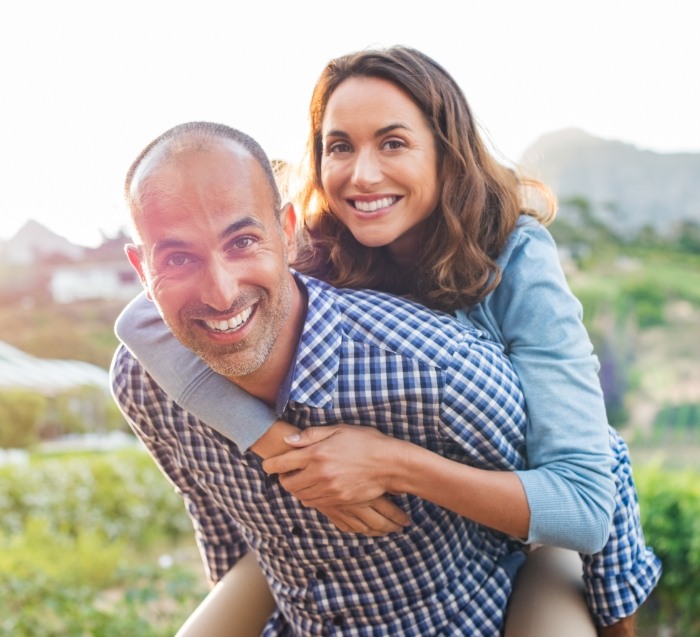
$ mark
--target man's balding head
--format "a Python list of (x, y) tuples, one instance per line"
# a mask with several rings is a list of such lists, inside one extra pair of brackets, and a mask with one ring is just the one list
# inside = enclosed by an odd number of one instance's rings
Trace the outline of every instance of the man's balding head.
[(154, 169), (169, 163), (182, 154), (196, 150), (206, 151), (223, 141), (232, 142), (255, 159), (262, 169), (269, 184), (277, 211), (281, 209), (281, 198), (271, 163), (259, 143), (241, 131), (222, 124), (202, 121), (195, 121), (178, 125), (166, 131), (150, 142), (133, 162), (127, 173), (124, 186), (124, 194), (135, 227), (135, 215), (140, 208), (143, 182)]

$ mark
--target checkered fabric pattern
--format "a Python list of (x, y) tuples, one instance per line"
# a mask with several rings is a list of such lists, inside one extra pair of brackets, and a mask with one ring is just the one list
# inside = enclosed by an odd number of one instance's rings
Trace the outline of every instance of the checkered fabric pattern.
[[(257, 552), (279, 607), (264, 635), (448, 635), (497, 636), (502, 630), (504, 612), (511, 589), (512, 562), (521, 556), (520, 543), (409, 494), (394, 499), (412, 518), (407, 530), (379, 539), (340, 533), (316, 511), (302, 506), (263, 471), (255, 454), (241, 452), (235, 445), (172, 402), (124, 347), (116, 354), (112, 371), (114, 396), (136, 432), (186, 503), (211, 579), (217, 581), (250, 546)], [(385, 434), (413, 442), (439, 454), (472, 465), (500, 470), (523, 469), (525, 418), (523, 399), (514, 372), (499, 348), (450, 318), (389, 296), (350, 290), (336, 291), (315, 280), (301, 277), (309, 293), (309, 308), (287, 397), (281, 397), (285, 418), (301, 427), (340, 422), (374, 426)]]
[(610, 428), (609, 433), (610, 443), (614, 458), (614, 475), (616, 483), (616, 498), (610, 536), (602, 552), (592, 555), (582, 555), (585, 592), (588, 605), (598, 625), (608, 626), (634, 613), (647, 598), (660, 579), (662, 567), (660, 560), (646, 544), (641, 524), (638, 498), (633, 478), (630, 457), (626, 443), (614, 429)]

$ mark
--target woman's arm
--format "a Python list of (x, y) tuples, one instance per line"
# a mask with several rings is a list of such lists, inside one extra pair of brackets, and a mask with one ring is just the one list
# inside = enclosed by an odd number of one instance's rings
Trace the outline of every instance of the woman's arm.
[[(474, 322), (504, 342), (522, 384), (529, 416), (526, 440), (529, 469), (515, 472), (479, 472), (471, 467), (459, 472), (467, 492), (479, 487), (479, 495), (487, 496), (485, 502), (455, 502), (456, 493), (437, 493), (437, 499), (429, 498), (482, 523), (540, 544), (549, 544), (588, 553), (598, 552), (607, 541), (614, 504), (614, 482), (605, 408), (597, 374), (598, 364), (580, 315), (580, 305), (567, 287), (552, 239), (543, 227), (536, 225), (514, 235), (502, 262), (503, 280), (494, 293), (479, 309)], [(265, 463), (265, 470), (272, 473), (297, 472), (282, 479), (282, 484), (301, 499), (313, 504), (319, 500), (331, 503), (356, 501), (387, 487), (387, 475), (365, 466), (355, 472), (353, 465), (363, 461), (355, 454), (350, 458), (347, 445), (338, 445), (321, 455), (325, 441), (306, 459), (290, 454)], [(308, 428), (293, 446), (302, 447), (325, 436)], [(432, 475), (431, 482), (449, 490), (451, 485)], [(442, 468), (454, 477), (457, 469), (444, 464)], [(529, 524), (522, 536), (526, 510)], [(524, 492), (526, 506), (518, 497)], [(438, 466), (433, 458), (429, 467)]]
[[(285, 441), (284, 437), (300, 431), (295, 426), (278, 419), (274, 410), (213, 371), (197, 356), (177, 340), (162, 319), (155, 305), (142, 293), (123, 310), (115, 324), (115, 332), (124, 345), (129, 349), (159, 386), (182, 407), (244, 449), (250, 449), (263, 459), (277, 455), (292, 448)], [(389, 499), (380, 494), (371, 501), (357, 502), (350, 506), (327, 505), (319, 509), (342, 531), (378, 535), (398, 531), (409, 522), (409, 517)]]
[(316, 507), (325, 503), (350, 503), (376, 497), (383, 493), (410, 493), (453, 511), (478, 523), (519, 538), (527, 538), (530, 516), (526, 497), (520, 481), (514, 472), (479, 469), (444, 457), (410, 442), (390, 437), (371, 427), (339, 425), (335, 426), (309, 428), (300, 434), (298, 442), (310, 445), (265, 461), (264, 468), (269, 473), (279, 473), (282, 486), (308, 506)]
[[(253, 447), (270, 429), (278, 418), (273, 409), (248, 394), (223, 377), (216, 374), (197, 356), (177, 340), (162, 319), (155, 305), (142, 293), (129, 303), (116, 320), (115, 331), (118, 338), (134, 355), (158, 384), (182, 407), (233, 441), (243, 450)], [(279, 450), (284, 448), (283, 437), (287, 430), (267, 440), (266, 450)]]
[(597, 372), (599, 365), (582, 319), (581, 305), (569, 290), (554, 242), (544, 227), (529, 219), (513, 233), (499, 263), (502, 270), (502, 282), (485, 301), (470, 312), (469, 317), (503, 343), (519, 378), (527, 406), (529, 419), (526, 438), (528, 470), (517, 472), (527, 495), (531, 513), (530, 542), (573, 548), (584, 553), (596, 553), (606, 544), (611, 524), (615, 489), (604, 399)]

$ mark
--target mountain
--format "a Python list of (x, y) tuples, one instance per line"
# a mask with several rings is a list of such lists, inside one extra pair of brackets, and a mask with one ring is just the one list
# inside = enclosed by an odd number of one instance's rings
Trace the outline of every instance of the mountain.
[(67, 239), (55, 233), (33, 220), (29, 220), (12, 238), (2, 244), (1, 255), (3, 261), (19, 265), (27, 265), (35, 263), (39, 259), (49, 257), (61, 257), (71, 260), (77, 260), (83, 257), (86, 249), (72, 243)]
[(617, 231), (627, 235), (632, 234), (646, 226), (652, 226), (660, 235), (669, 234), (683, 222), (694, 222), (700, 224), (700, 153), (663, 154), (641, 149), (619, 141), (600, 139), (578, 129), (565, 129), (544, 135), (525, 151), (520, 163), (527, 173), (544, 181), (555, 192), (561, 203), (572, 197), (583, 197), (589, 201), (596, 217)]

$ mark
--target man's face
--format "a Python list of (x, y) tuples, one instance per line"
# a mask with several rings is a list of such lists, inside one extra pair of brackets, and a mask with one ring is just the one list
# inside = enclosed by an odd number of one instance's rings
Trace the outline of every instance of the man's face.
[(193, 148), (163, 160), (158, 152), (144, 163), (132, 187), (137, 203), (134, 208), (134, 223), (141, 241), (140, 250), (132, 246), (127, 249), (130, 260), (139, 273), (150, 296), (175, 336), (217, 372), (232, 379), (246, 376), (260, 369), (270, 356), (274, 345), (290, 314), (294, 284), (287, 265), (287, 250), (293, 240), (293, 211), (285, 207), (282, 213), (282, 226), (277, 220), (273, 195), (263, 170), (254, 158), (231, 140), (219, 140), (206, 150)]

